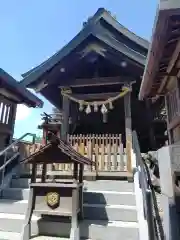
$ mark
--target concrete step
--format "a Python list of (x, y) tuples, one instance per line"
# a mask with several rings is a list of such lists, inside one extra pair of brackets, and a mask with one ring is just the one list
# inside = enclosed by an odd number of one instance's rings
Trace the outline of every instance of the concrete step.
[[(21, 239), (21, 235), (20, 233), (12, 232), (4, 232), (0, 231), (0, 240), (19, 240)], [(33, 236), (33, 240), (67, 240), (70, 238), (63, 238), (48, 236)]]
[[(19, 240), (21, 239), (21, 235), (20, 233), (12, 232), (4, 232), (0, 231), (0, 240)], [(69, 238), (54, 237), (52, 236), (42, 236), (38, 235), (40, 236), (32, 236), (32, 239), (35, 240), (69, 240)], [(89, 239), (84, 239), (84, 238), (81, 240), (91, 240)]]
[(127, 181), (104, 180), (100, 180), (96, 181), (84, 181), (84, 187), (86, 190), (93, 191), (108, 191), (125, 192), (134, 192), (134, 183), (127, 182)]
[(12, 232), (8, 232), (0, 231), (0, 239), (3, 240), (20, 240), (20, 233)]
[[(20, 233), (22, 230), (23, 225), (25, 217), (25, 215), (23, 214), (14, 214), (0, 213), (0, 231), (9, 232), (13, 232)], [(38, 224), (37, 224), (40, 217), (34, 216), (33, 214), (31, 226), (32, 226), (32, 233), (34, 234), (38, 234)]]
[(20, 200), (4, 199), (0, 199), (0, 213), (15, 214), (25, 214), (28, 206), (28, 200)]
[(70, 238), (63, 238), (48, 236), (36, 236), (32, 238), (34, 239), (32, 240), (67, 240)]
[(2, 198), (6, 199), (21, 200), (28, 200), (29, 196), (29, 189), (27, 188), (28, 189), (16, 188), (7, 188), (3, 190), (2, 194)]
[(16, 178), (18, 179), (14, 178), (13, 178), (11, 182), (11, 187), (14, 188), (29, 188), (30, 179), (28, 178)]
[[(89, 219), (92, 220), (96, 219), (100, 220), (119, 221), (129, 221), (136, 222), (137, 220), (137, 213), (136, 208), (135, 206), (121, 205), (114, 205), (94, 204), (84, 204), (84, 215), (85, 219)], [(17, 214), (23, 214), (26, 212), (28, 204), (28, 200), (17, 200), (1, 199), (0, 202), (0, 213)]]
[[(101, 191), (109, 191), (128, 192), (134, 192), (134, 184), (126, 181), (121, 181), (103, 180), (100, 180), (96, 181), (84, 181), (84, 188), (85, 190), (96, 191), (96, 190)], [(18, 188), (29, 188), (30, 179), (26, 178), (20, 178), (18, 179), (12, 179), (11, 187)], [(37, 179), (37, 181), (39, 180), (40, 182), (40, 179)]]
[(107, 191), (101, 191), (97, 190), (93, 191), (94, 190), (90, 190), (88, 191), (84, 191), (84, 203), (92, 204), (96, 204), (121, 205), (127, 205), (134, 206), (136, 205), (135, 196), (133, 192), (125, 192)]
[(121, 205), (112, 205), (94, 204), (84, 204), (84, 216), (86, 219), (93, 220), (101, 220), (116, 221), (133, 222), (137, 222), (137, 211), (135, 206)]
[[(126, 240), (139, 240), (138, 224), (134, 222), (127, 222), (115, 221), (107, 222), (109, 221), (91, 220), (85, 220), (80, 223), (80, 234), (82, 238), (89, 239), (108, 240), (110, 239), (117, 240), (121, 239)], [(70, 223), (61, 222), (57, 221), (53, 221), (49, 219), (42, 219), (36, 216), (33, 216), (31, 227), (32, 234), (36, 234), (60, 237), (69, 237)], [(24, 215), (14, 214), (6, 214), (0, 213), (0, 232), (12, 232), (19, 233), (21, 232), (24, 220)]]
[[(118, 205), (130, 205), (135, 206), (135, 198), (134, 193), (130, 192), (123, 192), (105, 191), (85, 191), (84, 194), (84, 202), (90, 204), (99, 204)], [(4, 190), (3, 189), (2, 197), (6, 199), (23, 200), (28, 200), (29, 194), (29, 189), (15, 188), (8, 188)]]

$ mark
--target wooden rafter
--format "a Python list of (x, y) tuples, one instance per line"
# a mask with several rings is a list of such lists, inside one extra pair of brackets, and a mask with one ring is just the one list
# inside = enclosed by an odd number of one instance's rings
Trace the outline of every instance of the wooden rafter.
[(165, 86), (167, 82), (168, 78), (168, 76), (172, 70), (174, 66), (175, 66), (179, 56), (180, 52), (180, 40), (179, 40), (173, 53), (168, 65), (166, 72), (167, 72), (166, 77), (165, 75), (158, 90), (158, 94), (160, 94)]
[(178, 36), (173, 38), (172, 37), (169, 41), (168, 39), (168, 44), (173, 44), (180, 39), (180, 37)]
[(175, 65), (176, 62), (180, 53), (180, 40), (179, 40), (173, 53), (167, 69), (167, 73), (169, 74), (172, 70)]

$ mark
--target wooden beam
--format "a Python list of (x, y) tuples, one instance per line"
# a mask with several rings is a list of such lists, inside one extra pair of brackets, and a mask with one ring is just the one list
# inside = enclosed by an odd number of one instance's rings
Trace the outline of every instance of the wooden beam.
[[(134, 78), (130, 79), (124, 76), (118, 76), (114, 77), (105, 77), (89, 78), (83, 79), (85, 78), (75, 79), (63, 80), (63, 79), (56, 83), (59, 85), (59, 88), (70, 87), (74, 87), (93, 86), (99, 86), (104, 85), (102, 86), (109, 85), (115, 85), (127, 83), (134, 82), (135, 80)], [(40, 82), (33, 87), (37, 93), (41, 92), (43, 89), (49, 86), (51, 86), (51, 82), (48, 83), (46, 80), (46, 82), (42, 81), (44, 82)], [(56, 84), (54, 83), (52, 84), (56, 86)]]
[(168, 76), (165, 76), (163, 79), (157, 92), (159, 94), (162, 92), (167, 82), (168, 78)]
[(36, 93), (38, 93), (46, 87), (49, 85), (43, 81), (44, 82), (40, 82), (40, 83), (36, 85), (34, 89)]
[(0, 94), (11, 100), (15, 101), (16, 102), (20, 102), (23, 100), (21, 99), (14, 94), (4, 88), (0, 88)]
[(120, 92), (110, 92), (108, 93), (97, 93), (81, 94), (72, 94), (70, 95), (80, 100), (105, 100), (105, 99), (117, 96)]
[(60, 88), (65, 87), (75, 87), (92, 86), (109, 85), (114, 85), (128, 83), (132, 82), (134, 81), (133, 77), (132, 79), (129, 79), (129, 77), (118, 76), (116, 77), (104, 77), (90, 78), (82, 79), (84, 78), (76, 79), (65, 80), (60, 81), (59, 86)]

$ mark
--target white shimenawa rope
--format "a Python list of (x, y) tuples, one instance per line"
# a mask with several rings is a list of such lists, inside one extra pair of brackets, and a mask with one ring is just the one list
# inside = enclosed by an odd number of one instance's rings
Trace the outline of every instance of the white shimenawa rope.
[(95, 105), (98, 106), (104, 105), (111, 104), (115, 101), (122, 97), (124, 97), (127, 93), (131, 91), (131, 88), (129, 87), (125, 87), (125, 86), (121, 89), (124, 90), (117, 95), (117, 96), (106, 99), (108, 100), (100, 101), (94, 101), (90, 102), (82, 100), (80, 100), (71, 95), (70, 91), (62, 90), (61, 92), (62, 96), (65, 96), (70, 99), (70, 100), (75, 102), (79, 104), (80, 105), (82, 105), (95, 106)]

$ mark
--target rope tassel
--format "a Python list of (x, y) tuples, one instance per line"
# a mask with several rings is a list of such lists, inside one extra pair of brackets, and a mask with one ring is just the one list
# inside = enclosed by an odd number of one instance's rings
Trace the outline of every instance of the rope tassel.
[(91, 113), (91, 109), (90, 105), (88, 105), (85, 111), (87, 115), (88, 114)]

